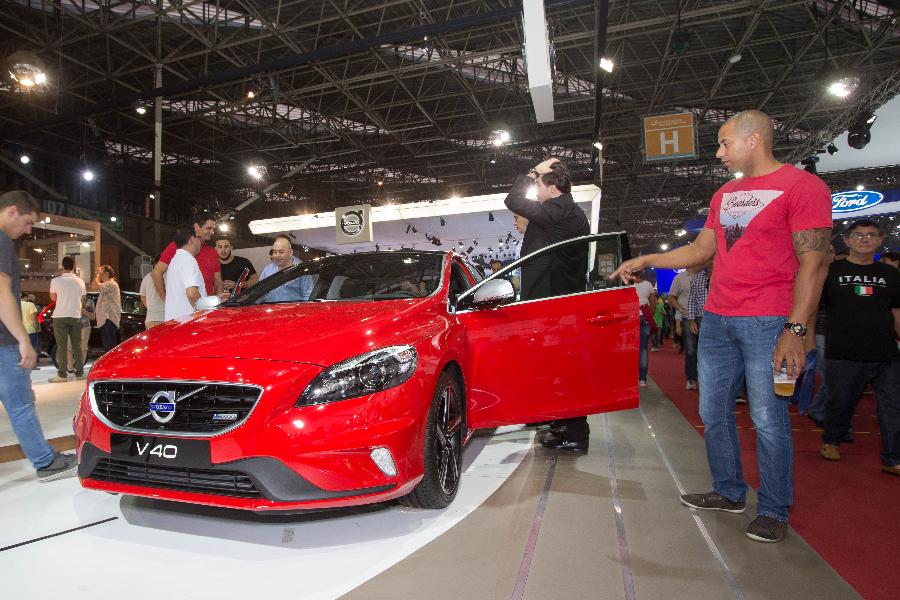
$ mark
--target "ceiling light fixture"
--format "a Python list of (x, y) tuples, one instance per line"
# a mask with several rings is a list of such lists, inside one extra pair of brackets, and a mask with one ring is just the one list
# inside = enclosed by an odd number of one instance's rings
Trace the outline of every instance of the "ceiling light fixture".
[(664, 244), (660, 244), (660, 248), (662, 251), (666, 251), (669, 249), (669, 245), (666, 243), (662, 243)]
[(871, 140), (871, 126), (878, 117), (869, 113), (851, 126), (848, 130), (848, 138), (847, 136), (848, 145), (856, 149), (862, 150)]
[(29, 164), (31, 159), (30, 158), (27, 154), (22, 154), (19, 159), (22, 164)]
[(603, 149), (603, 145), (600, 141), (596, 141), (593, 145), (596, 149), (601, 150)]
[(844, 76), (831, 81), (828, 85), (828, 91), (833, 95), (840, 98), (845, 98), (855, 91), (860, 86), (860, 79), (855, 76)]
[(117, 222), (117, 217), (115, 216), (111, 216), (109, 220), (112, 222)]
[(729, 55), (728, 61), (730, 64), (734, 64), (742, 60), (742, 55), (738, 53), (736, 53), (730, 56)]
[(252, 165), (247, 168), (247, 173), (252, 177), (258, 180), (262, 178), (265, 171), (264, 167), (256, 165)]
[(247, 90), (246, 97), (249, 99), (253, 99), (257, 96), (256, 95), (255, 91), (251, 90), (249, 90), (248, 92)]
[(27, 93), (42, 91), (48, 79), (43, 67), (43, 63), (37, 56), (30, 52), (24, 51), (17, 51), (7, 58), (8, 72), (13, 82), (13, 89), (18, 92)]
[(607, 72), (612, 73), (614, 67), (614, 63), (610, 60), (602, 56), (599, 61), (599, 68)]
[(827, 147), (826, 148), (827, 154), (832, 155), (839, 151), (838, 150), (838, 149), (834, 143), (829, 143)]
[(85, 181), (92, 181), (95, 177), (93, 172), (89, 169), (86, 169), (82, 171), (82, 179)]
[(863, 191), (865, 188), (866, 187), (862, 184), (858, 184), (855, 189), (858, 191)]
[(143, 115), (147, 113), (147, 108), (142, 104), (138, 104), (135, 108), (135, 110), (139, 115)]

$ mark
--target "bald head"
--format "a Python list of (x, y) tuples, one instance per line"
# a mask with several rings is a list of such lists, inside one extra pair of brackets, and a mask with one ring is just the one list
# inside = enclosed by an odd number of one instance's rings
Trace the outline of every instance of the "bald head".
[(272, 258), (279, 269), (279, 270), (284, 269), (292, 265), (293, 254), (291, 244), (288, 238), (284, 236), (280, 236), (275, 239), (272, 248)]
[(726, 124), (732, 123), (736, 132), (745, 137), (748, 137), (754, 134), (758, 134), (765, 148), (770, 149), (773, 147), (774, 139), (774, 126), (770, 117), (761, 111), (757, 110), (747, 110), (738, 113), (729, 119)]

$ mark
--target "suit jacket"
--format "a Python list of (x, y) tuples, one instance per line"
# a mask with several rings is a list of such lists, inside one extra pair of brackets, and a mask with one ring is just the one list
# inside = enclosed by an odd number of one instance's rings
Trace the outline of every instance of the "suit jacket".
[[(589, 234), (589, 224), (583, 211), (577, 207), (571, 195), (567, 193), (541, 203), (527, 199), (525, 195), (534, 182), (530, 177), (522, 176), (515, 183), (505, 199), (505, 205), (513, 212), (529, 220), (521, 250), (523, 256), (558, 242)], [(587, 245), (579, 245), (575, 247), (568, 247), (533, 260), (522, 268), (521, 296), (523, 300), (547, 297), (586, 290), (587, 254)]]

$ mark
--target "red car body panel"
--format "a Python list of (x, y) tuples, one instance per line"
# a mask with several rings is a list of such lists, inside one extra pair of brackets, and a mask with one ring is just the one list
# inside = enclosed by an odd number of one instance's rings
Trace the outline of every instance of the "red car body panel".
[[(462, 372), (468, 429), (559, 418), (637, 406), (637, 297), (632, 288), (621, 288), (453, 314), (448, 308), (451, 255), (447, 254), (442, 287), (428, 298), (371, 302), (319, 302), (223, 307), (153, 328), (121, 344), (98, 361), (89, 373), (88, 388), (100, 381), (154, 381), (226, 382), (262, 386), (263, 393), (245, 421), (226, 433), (207, 436), (211, 463), (222, 466), (252, 457), (273, 458), (324, 492), (345, 493), (338, 497), (287, 502), (184, 491), (102, 481), (80, 474), (83, 487), (141, 496), (259, 511), (328, 508), (383, 501), (408, 494), (423, 476), (425, 427), (438, 379), (448, 366)], [(399, 345), (413, 345), (419, 358), (414, 376), (401, 385), (375, 394), (312, 406), (294, 406), (307, 385), (328, 366), (375, 349)], [(84, 394), (74, 422), (79, 459), (89, 443), (92, 452), (112, 453), (111, 435), (118, 431), (96, 416), (88, 393)], [(375, 446), (391, 450), (398, 472), (391, 478), (378, 469), (369, 455)], [(148, 433), (177, 440), (177, 435)]]

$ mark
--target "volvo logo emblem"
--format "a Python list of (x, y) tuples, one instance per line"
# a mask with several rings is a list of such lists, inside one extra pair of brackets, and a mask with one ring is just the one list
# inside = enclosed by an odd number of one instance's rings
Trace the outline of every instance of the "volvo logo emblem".
[(151, 399), (149, 405), (150, 413), (157, 422), (162, 423), (167, 423), (174, 418), (176, 408), (175, 395), (175, 391), (159, 391), (154, 394)]
[(345, 235), (351, 236), (355, 236), (362, 232), (364, 227), (362, 210), (352, 210), (346, 212), (341, 216), (340, 223), (340, 228)]

